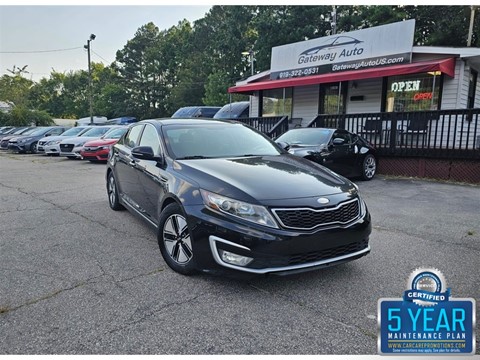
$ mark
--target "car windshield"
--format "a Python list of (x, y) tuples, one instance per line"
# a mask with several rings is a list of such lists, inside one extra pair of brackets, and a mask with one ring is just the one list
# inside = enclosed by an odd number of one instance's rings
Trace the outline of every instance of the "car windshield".
[(193, 116), (196, 112), (199, 109), (196, 107), (185, 107), (177, 110), (172, 116), (172, 118), (189, 117), (193, 117)]
[(111, 129), (102, 136), (103, 139), (119, 139), (128, 129), (127, 127), (124, 127), (120, 128), (115, 128)]
[(106, 133), (106, 132), (111, 129), (108, 127), (92, 127), (92, 128), (85, 132), (80, 136), (84, 137), (100, 137)]
[(163, 127), (163, 132), (167, 148), (174, 158), (179, 159), (223, 158), (262, 155), (278, 155), (281, 153), (274, 143), (261, 134), (241, 124), (223, 124), (207, 125), (203, 124), (199, 125), (190, 124), (188, 125), (168, 125)]
[(249, 106), (249, 102), (237, 102), (239, 103), (234, 103), (228, 104), (223, 107), (215, 114), (214, 118), (217, 119), (227, 119), (238, 118), (240, 115), (245, 109), (245, 108)]
[[(28, 135), (35, 136), (39, 136), (45, 134), (51, 128), (47, 128), (41, 127), (43, 128), (35, 128), (33, 132), (29, 133)], [(27, 135), (27, 133), (23, 133), (22, 135)]]
[(79, 134), (83, 131), (85, 130), (85, 128), (79, 127), (74, 127), (70, 129), (61, 134), (63, 136), (75, 136)]
[(29, 135), (38, 130), (37, 129), (37, 128), (34, 127), (34, 128), (23, 129), (21, 132), (17, 133), (17, 132), (13, 134)]
[(22, 128), (11, 132), (12, 135), (16, 135), (21, 134), (27, 130), (29, 129), (27, 128)]
[(289, 131), (284, 134), (275, 140), (278, 142), (285, 142), (291, 145), (297, 144), (306, 145), (316, 145), (325, 144), (329, 142), (333, 129), (324, 129), (306, 128), (303, 129), (297, 129)]

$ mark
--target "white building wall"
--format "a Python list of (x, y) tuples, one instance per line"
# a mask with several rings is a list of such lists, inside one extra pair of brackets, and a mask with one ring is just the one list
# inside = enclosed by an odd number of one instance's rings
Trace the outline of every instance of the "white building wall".
[(308, 86), (303, 86), (295, 87), (293, 91), (293, 101), (292, 118), (301, 121), (301, 126), (305, 126), (318, 115), (319, 101), (319, 85), (312, 85)]
[[(382, 86), (383, 78), (372, 79), (349, 81), (348, 84), (346, 110), (347, 114), (360, 113), (377, 112), (381, 112)], [(353, 96), (363, 96), (363, 100), (359, 101), (352, 101), (349, 99)]]
[(259, 96), (257, 91), (254, 96), (250, 96), (250, 101), (249, 116), (252, 117), (258, 117), (259, 115)]

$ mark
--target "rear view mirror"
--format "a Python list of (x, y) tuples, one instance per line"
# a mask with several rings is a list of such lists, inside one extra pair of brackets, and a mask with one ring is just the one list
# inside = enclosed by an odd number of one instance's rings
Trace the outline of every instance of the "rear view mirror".
[(345, 139), (341, 138), (334, 138), (333, 141), (333, 145), (343, 145), (345, 141)]
[(163, 157), (155, 155), (153, 149), (149, 146), (137, 146), (132, 149), (132, 156), (138, 159), (147, 160), (151, 160), (156, 161), (160, 163), (163, 163)]
[(281, 142), (276, 142), (276, 144), (280, 147), (285, 150), (288, 150), (290, 146), (288, 143), (280, 141)]

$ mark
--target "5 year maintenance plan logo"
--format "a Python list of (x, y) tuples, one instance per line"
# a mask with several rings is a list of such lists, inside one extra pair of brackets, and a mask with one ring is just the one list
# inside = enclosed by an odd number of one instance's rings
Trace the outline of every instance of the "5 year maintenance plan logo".
[(421, 268), (413, 271), (408, 280), (406, 290), (401, 298), (381, 298), (378, 302), (378, 323), (379, 327), (378, 342), (378, 352), (383, 355), (442, 355), (475, 355), (475, 300), (470, 298), (452, 298), (444, 276), (439, 270), (431, 268)]

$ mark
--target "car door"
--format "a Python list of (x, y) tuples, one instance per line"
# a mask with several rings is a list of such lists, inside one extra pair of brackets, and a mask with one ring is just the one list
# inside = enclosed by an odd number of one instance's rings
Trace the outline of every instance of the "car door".
[(119, 193), (123, 200), (142, 213), (143, 211), (138, 202), (141, 194), (140, 187), (138, 183), (138, 174), (136, 168), (136, 163), (131, 153), (132, 148), (138, 145), (141, 133), (144, 127), (143, 123), (130, 128), (124, 137), (122, 137), (114, 148), (113, 154), (115, 165), (115, 175), (117, 179), (118, 189)]
[(324, 161), (324, 165), (341, 175), (347, 176), (351, 174), (353, 170), (356, 156), (354, 146), (351, 135), (348, 131), (338, 129), (335, 131), (328, 145), (329, 153)]
[[(149, 160), (135, 159), (139, 182), (142, 193), (138, 200), (140, 206), (145, 210), (144, 215), (148, 217), (154, 224), (158, 223), (158, 214), (159, 216), (158, 206), (166, 191), (167, 177), (165, 170), (161, 167), (157, 161), (153, 160)], [(156, 157), (161, 157), (164, 153), (164, 149), (161, 144), (160, 136), (156, 128), (148, 123), (143, 131), (139, 142), (139, 146), (147, 146), (151, 147)]]

